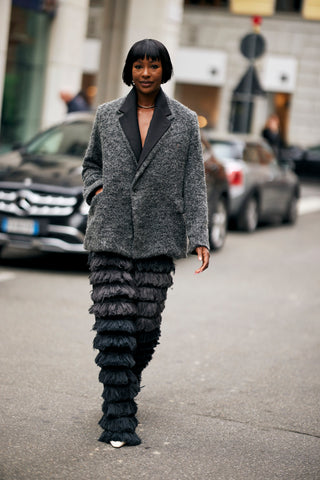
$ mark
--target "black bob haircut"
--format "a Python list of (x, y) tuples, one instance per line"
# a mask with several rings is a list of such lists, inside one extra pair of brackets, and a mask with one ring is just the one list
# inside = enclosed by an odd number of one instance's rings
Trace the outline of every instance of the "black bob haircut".
[(171, 78), (173, 73), (173, 69), (170, 57), (168, 52), (165, 46), (160, 42), (156, 40), (152, 39), (145, 39), (135, 43), (130, 49), (127, 56), (123, 70), (122, 74), (122, 78), (125, 84), (129, 86), (132, 85), (132, 69), (133, 63), (139, 59), (150, 58), (154, 61), (159, 60), (161, 61), (163, 71), (162, 76), (162, 83), (166, 83)]

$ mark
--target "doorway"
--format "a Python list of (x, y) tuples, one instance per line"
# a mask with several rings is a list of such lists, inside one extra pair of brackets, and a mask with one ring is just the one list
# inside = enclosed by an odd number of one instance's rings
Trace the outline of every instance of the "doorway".
[(274, 113), (279, 117), (280, 127), (280, 132), (281, 138), (286, 144), (289, 137), (289, 126), (290, 114), (291, 94), (287, 93), (279, 92), (276, 92), (267, 94), (268, 112), (268, 116)]

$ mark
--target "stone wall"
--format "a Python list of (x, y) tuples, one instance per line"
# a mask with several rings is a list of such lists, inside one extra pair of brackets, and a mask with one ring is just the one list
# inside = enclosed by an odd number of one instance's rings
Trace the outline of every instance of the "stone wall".
[[(279, 14), (273, 17), (263, 19), (261, 31), (267, 42), (267, 55), (277, 55), (294, 57), (298, 64), (295, 89), (292, 93), (291, 101), (288, 142), (305, 146), (319, 144), (320, 140), (320, 27), (319, 22), (306, 21), (300, 15)], [(248, 63), (239, 50), (241, 38), (247, 33), (252, 32), (251, 21), (250, 17), (232, 15), (227, 11), (204, 7), (185, 7), (180, 39), (180, 46), (190, 46), (202, 48), (210, 48), (226, 52), (228, 57), (226, 81), (221, 93), (220, 115), (218, 131), (226, 131), (228, 123), (232, 91), (245, 71)], [(266, 106), (262, 106), (263, 102), (259, 98), (259, 113), (254, 117), (253, 133), (260, 132), (262, 119), (267, 112)], [(262, 81), (264, 55), (256, 63)]]

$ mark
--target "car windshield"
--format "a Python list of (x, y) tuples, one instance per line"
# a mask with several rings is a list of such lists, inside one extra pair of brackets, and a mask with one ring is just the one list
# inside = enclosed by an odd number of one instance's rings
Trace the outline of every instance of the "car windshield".
[(241, 158), (241, 154), (240, 147), (237, 148), (237, 145), (227, 142), (221, 142), (213, 140), (209, 140), (212, 147), (215, 156), (218, 160), (231, 159), (237, 159)]
[(79, 121), (77, 122), (63, 124), (45, 131), (37, 136), (27, 144), (25, 151), (28, 154), (67, 155), (78, 157), (83, 157), (89, 140), (92, 126), (90, 122)]

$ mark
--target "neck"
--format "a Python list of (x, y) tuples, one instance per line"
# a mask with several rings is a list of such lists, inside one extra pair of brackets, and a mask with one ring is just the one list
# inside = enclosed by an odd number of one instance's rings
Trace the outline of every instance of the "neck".
[(141, 105), (142, 106), (148, 107), (155, 104), (156, 98), (159, 92), (159, 90), (149, 95), (145, 95), (140, 93), (141, 92), (137, 92), (137, 104)]

